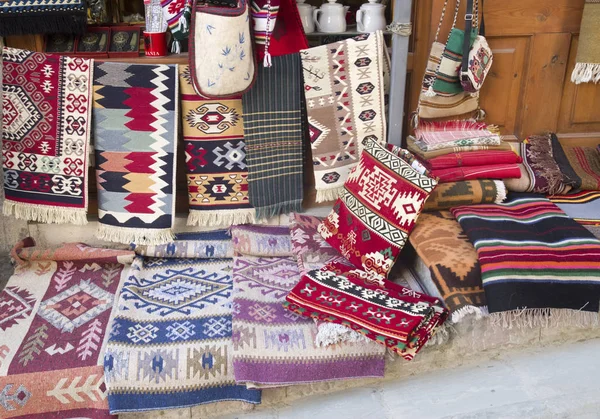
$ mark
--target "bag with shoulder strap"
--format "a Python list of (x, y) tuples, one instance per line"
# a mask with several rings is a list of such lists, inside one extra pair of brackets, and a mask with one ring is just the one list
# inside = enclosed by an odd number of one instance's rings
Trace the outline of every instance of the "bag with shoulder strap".
[[(485, 79), (491, 68), (493, 61), (493, 54), (484, 35), (483, 0), (482, 0), (482, 23), (480, 28), (477, 27), (477, 20), (475, 22), (475, 28), (479, 29), (479, 34), (470, 46), (463, 41), (463, 52), (460, 75), (460, 83), (464, 91), (471, 93), (478, 92), (482, 86)], [(466, 22), (465, 29), (466, 33), (470, 32), (473, 25), (473, 18), (477, 19), (478, 15), (478, 0), (473, 4), (473, 0), (467, 0), (467, 11), (470, 4), (473, 11), (471, 15), (467, 14), (465, 17)]]

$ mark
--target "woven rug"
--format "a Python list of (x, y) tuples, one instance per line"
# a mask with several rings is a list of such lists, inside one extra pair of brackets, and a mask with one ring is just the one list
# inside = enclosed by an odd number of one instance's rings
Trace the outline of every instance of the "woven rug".
[(2, 0), (0, 4), (0, 36), (58, 33), (82, 34), (86, 31), (87, 23), (87, 9), (85, 0)]
[(506, 203), (499, 204), (459, 207), (451, 210), (477, 251), (482, 273), (483, 284), (490, 313), (496, 313), (496, 317), (509, 327), (514, 324), (520, 326), (543, 325), (550, 321), (569, 321), (581, 325), (597, 323), (600, 298), (600, 242), (590, 232), (573, 220), (547, 199), (536, 195), (515, 193)]
[(489, 150), (485, 151), (476, 151), (452, 153), (446, 155), (433, 158), (422, 162), (429, 170), (436, 170), (460, 167), (485, 166), (500, 164), (513, 164), (522, 162), (522, 158), (513, 151), (498, 151)]
[[(233, 270), (234, 284), (234, 299), (233, 334), (234, 342), (233, 360), (236, 382), (245, 382), (255, 386), (276, 386), (345, 379), (371, 377), (384, 377), (384, 348), (372, 342), (347, 343), (321, 349), (315, 342), (317, 327), (314, 321), (286, 310), (282, 305), (286, 296), (301, 279), (296, 259), (284, 256), (292, 251), (288, 240), (288, 248), (272, 252), (270, 258), (246, 254), (236, 257)], [(289, 236), (289, 227), (262, 227), (269, 230), (274, 238)], [(232, 234), (234, 242), (237, 234), (234, 230)]]
[[(51, 55), (9, 48), (4, 48), (3, 55), (2, 147), (5, 197), (3, 204), (3, 213), (21, 219), (46, 223), (66, 223), (80, 225), (87, 224), (88, 191), (87, 182), (88, 158), (88, 145), (90, 137), (92, 60)], [(0, 2), (0, 10), (5, 3)]]
[(176, 65), (146, 65), (109, 62), (96, 63), (94, 70), (94, 125), (96, 156), (96, 173), (98, 190), (99, 228), (96, 235), (100, 239), (119, 243), (157, 244), (169, 242), (173, 239), (172, 227), (174, 219), (175, 196), (176, 144), (178, 137), (178, 77)]
[(303, 187), (303, 144), (304, 140), (302, 96), (302, 80), (300, 58), (297, 53), (272, 58), (272, 68), (257, 67), (257, 79), (252, 88), (243, 96), (244, 126), (249, 171), (248, 182), (250, 202), (256, 209), (256, 220), (268, 218), (284, 213), (302, 211)]
[(502, 179), (517, 178), (521, 176), (521, 171), (518, 164), (494, 164), (496, 165), (480, 166), (475, 166), (461, 167), (442, 169), (435, 169), (430, 171), (431, 176), (438, 178), (440, 183), (480, 179)]
[(448, 211), (443, 211), (426, 214), (422, 214), (409, 239), (416, 252), (428, 268), (431, 274), (431, 278), (438, 292), (451, 314), (453, 323), (460, 321), (466, 314), (487, 315), (486, 301), (482, 284), (480, 267), (475, 249), (463, 231), (460, 225)]
[(301, 51), (302, 64), (304, 75), (304, 92), (307, 104), (308, 120), (315, 178), (316, 202), (331, 201), (337, 199), (351, 170), (358, 162), (363, 140), (368, 137), (383, 144), (386, 140), (386, 121), (384, 103), (384, 74), (387, 70), (388, 60), (382, 32), (375, 32), (342, 41)]
[(242, 224), (254, 221), (254, 208), (249, 204), (247, 179), (248, 171), (246, 161), (246, 146), (244, 140), (244, 124), (242, 118), (242, 102), (241, 97), (224, 100), (207, 100), (197, 95), (192, 85), (188, 66), (180, 66), (181, 113), (186, 160), (188, 191), (190, 212), (188, 218), (188, 225), (208, 226)]
[(463, 146), (444, 149), (431, 151), (422, 151), (415, 143), (416, 141), (414, 137), (408, 135), (407, 140), (407, 149), (422, 159), (427, 160), (437, 157), (453, 153), (460, 153), (464, 152), (488, 150), (501, 151), (511, 151), (512, 149), (509, 143), (503, 142), (499, 145), (481, 145)]
[(272, 256), (293, 256), (290, 238), (290, 232), (288, 227), (256, 225), (233, 226), (230, 230), (232, 237), (232, 243), (235, 255)]
[(572, 171), (564, 170), (564, 172), (570, 174), (570, 177), (574, 177), (575, 183), (572, 189), (591, 190), (600, 190), (600, 152), (594, 147), (585, 147), (573, 146), (562, 144), (562, 149)]
[(568, 195), (555, 195), (548, 198), (570, 217), (582, 225), (600, 225), (600, 192), (590, 191), (584, 191)]
[(585, 0), (577, 49), (576, 63), (571, 76), (571, 81), (577, 84), (591, 82), (596, 83), (600, 82), (600, 0)]
[[(32, 418), (69, 417), (110, 418), (102, 365), (107, 328), (111, 320), (114, 302), (122, 281), (127, 275), (124, 264), (133, 261), (133, 252), (92, 248), (82, 244), (72, 244), (53, 249), (28, 248), (14, 250), (20, 264), (0, 295), (0, 352), (2, 360), (0, 364), (0, 418), (23, 417)], [(34, 242), (30, 241), (19, 246), (31, 246)]]
[(477, 204), (502, 203), (506, 198), (506, 187), (502, 181), (496, 180), (480, 179), (482, 180), (474, 180), (450, 182), (440, 184), (434, 189), (425, 203), (423, 211), (433, 211), (449, 209), (457, 206)]
[[(130, 276), (125, 282), (119, 297), (116, 314), (104, 361), (110, 409), (112, 413), (177, 408), (228, 400), (243, 401), (256, 404), (260, 402), (260, 392), (235, 384), (232, 362), (232, 271), (231, 247), (222, 245), (223, 253), (216, 253), (215, 241), (231, 243), (226, 232), (202, 233), (196, 244), (197, 256), (211, 252), (215, 258), (173, 258), (138, 256), (133, 263)], [(184, 241), (179, 250), (179, 242), (172, 242), (172, 254), (187, 254), (190, 245)], [(203, 242), (206, 249), (200, 252)]]

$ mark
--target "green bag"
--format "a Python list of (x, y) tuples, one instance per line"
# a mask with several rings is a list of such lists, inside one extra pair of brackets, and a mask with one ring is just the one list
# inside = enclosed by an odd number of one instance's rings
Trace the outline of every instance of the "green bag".
[[(436, 79), (432, 87), (434, 94), (441, 96), (451, 96), (463, 92), (463, 88), (460, 81), (460, 71), (462, 62), (464, 43), (464, 31), (456, 28), (452, 28), (441, 59), (440, 63), (436, 72)], [(474, 28), (471, 33), (470, 47), (478, 36), (478, 29)]]

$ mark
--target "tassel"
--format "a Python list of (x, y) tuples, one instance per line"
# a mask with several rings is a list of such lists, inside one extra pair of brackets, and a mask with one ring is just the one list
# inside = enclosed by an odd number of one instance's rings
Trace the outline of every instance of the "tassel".
[(419, 126), (419, 122), (418, 111), (414, 112), (413, 112), (411, 116), (411, 126), (414, 130), (415, 129)]
[(171, 52), (175, 54), (180, 54), (181, 52), (181, 48), (180, 41), (178, 40), (173, 40), (172, 46), (171, 48)]
[(271, 56), (269, 52), (265, 52), (264, 57), (263, 63), (263, 67), (267, 68), (272, 66)]
[(481, 121), (485, 119), (486, 115), (486, 113), (483, 109), (479, 108), (476, 112), (475, 114), (475, 118), (477, 121)]
[(182, 15), (179, 20), (179, 23), (181, 32), (185, 33), (188, 32), (189, 28), (188, 22), (185, 16), (186, 15)]
[(435, 91), (433, 90), (432, 86), (429, 86), (428, 90), (424, 93), (424, 96), (429, 97), (435, 97), (436, 95)]

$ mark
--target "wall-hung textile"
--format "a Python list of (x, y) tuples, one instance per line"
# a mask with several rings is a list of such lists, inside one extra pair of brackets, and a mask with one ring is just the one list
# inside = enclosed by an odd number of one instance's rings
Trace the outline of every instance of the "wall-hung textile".
[[(230, 246), (215, 246), (215, 242), (231, 243), (226, 232), (200, 233), (196, 246), (197, 258), (147, 257), (137, 256), (132, 265), (130, 275), (124, 283), (116, 307), (116, 314), (104, 361), (110, 409), (112, 413), (177, 408), (228, 400), (244, 401), (250, 403), (260, 403), (260, 391), (247, 389), (235, 384), (232, 362), (232, 263)], [(189, 243), (185, 240), (181, 245), (176, 241), (170, 244), (174, 255), (188, 255)], [(212, 254), (215, 258), (201, 258), (206, 254)], [(200, 251), (203, 244), (207, 249)]]
[(188, 192), (190, 212), (188, 218), (188, 225), (207, 226), (241, 224), (254, 221), (254, 208), (249, 204), (248, 192), (246, 155), (242, 103), (241, 97), (229, 99), (205, 99), (197, 95), (192, 86), (188, 66), (180, 66), (181, 114), (186, 161)]
[(387, 70), (388, 63), (387, 52), (382, 33), (378, 31), (342, 41), (301, 51), (302, 64), (304, 75), (304, 88), (315, 177), (316, 202), (331, 201), (337, 199), (351, 170), (358, 162), (364, 138), (384, 144), (386, 140), (386, 120), (384, 102), (384, 74)]
[(567, 144), (563, 144), (562, 149), (566, 158), (567, 162), (571, 169), (571, 171), (563, 169), (565, 173), (568, 173), (569, 178), (574, 178), (575, 184), (572, 189), (591, 190), (600, 190), (600, 152), (594, 147), (588, 147), (572, 146)]
[(236, 255), (271, 256), (293, 256), (290, 237), (290, 231), (288, 227), (256, 225), (246, 225), (242, 226), (235, 226), (230, 229), (232, 237), (232, 246)]
[(347, 178), (342, 195), (335, 204), (332, 211), (319, 227), (319, 231), (326, 241), (354, 265), (373, 275), (375, 281), (386, 277), (414, 226), (428, 196), (437, 184), (436, 180), (428, 176), (426, 169), (407, 151), (398, 147), (388, 146), (391, 150), (378, 144), (375, 140), (368, 139), (363, 144), (364, 148), (358, 164)]
[(103, 369), (103, 355), (115, 300), (122, 280), (127, 276), (124, 264), (133, 261), (133, 252), (92, 248), (82, 244), (71, 244), (55, 249), (25, 248), (15, 253), (23, 264), (17, 268), (0, 295), (0, 350), (2, 361), (0, 365), (0, 418), (22, 417), (33, 418), (68, 417), (110, 418)]
[(591, 82), (596, 83), (600, 83), (600, 2), (597, 0), (586, 0), (584, 6), (577, 49), (576, 63), (571, 76), (571, 81), (577, 84)]
[(81, 225), (87, 223), (88, 191), (87, 179), (88, 157), (88, 147), (90, 133), (93, 61), (81, 58), (64, 57), (8, 48), (3, 48), (3, 58), (2, 145), (5, 198), (3, 204), (3, 213), (25, 220), (49, 223), (65, 223)]
[(190, 23), (192, 10), (193, 0), (160, 0), (164, 18), (167, 22), (170, 31), (173, 36), (172, 52), (177, 53), (181, 53), (181, 41), (182, 41), (188, 38), (190, 31)]
[(290, 212), (300, 212), (303, 195), (303, 143), (305, 135), (303, 127), (302, 84), (302, 72), (299, 54), (290, 54), (272, 58), (272, 67), (266, 68), (259, 66), (257, 70), (258, 75), (255, 85), (243, 96), (244, 128), (247, 153), (247, 163), (249, 168), (248, 181), (250, 202), (256, 209), (256, 219), (263, 219)]
[(407, 149), (416, 155), (426, 160), (453, 153), (458, 153), (474, 151), (491, 150), (511, 151), (512, 149), (508, 142), (501, 142), (500, 145), (483, 145), (461, 146), (457, 146), (450, 148), (431, 151), (423, 151), (416, 145), (416, 141), (414, 137), (408, 135), (407, 142)]
[(507, 191), (503, 182), (498, 180), (481, 179), (479, 180), (474, 180), (450, 182), (440, 184), (434, 189), (425, 203), (423, 211), (434, 211), (448, 209), (458, 206), (479, 204), (502, 203), (506, 198)]
[(570, 217), (582, 225), (600, 225), (600, 192), (590, 191), (584, 191), (568, 195), (555, 195), (548, 198)]
[(443, 308), (439, 300), (423, 295), (412, 290), (387, 281), (384, 289), (366, 282), (362, 279), (363, 273), (346, 265), (332, 263), (319, 270), (312, 271), (305, 275), (287, 296), (285, 307), (298, 314), (324, 321), (340, 324), (352, 329), (377, 342), (390, 348), (406, 359), (411, 360), (445, 320), (448, 314), (447, 310)]
[(489, 150), (485, 151), (475, 151), (452, 153), (430, 159), (422, 162), (428, 169), (433, 170), (461, 167), (480, 166), (485, 166), (501, 164), (513, 164), (522, 162), (522, 158), (512, 151), (498, 151)]
[(2, 0), (0, 4), (0, 36), (59, 33), (64, 34), (83, 34), (87, 26), (87, 9), (85, 0)]
[(94, 65), (94, 129), (96, 156), (96, 172), (98, 192), (99, 227), (97, 237), (104, 240), (123, 243), (156, 244), (170, 242), (173, 237), (172, 229), (174, 218), (175, 196), (176, 145), (178, 137), (178, 77), (176, 65), (146, 65), (111, 62), (99, 62)]
[(534, 319), (542, 320), (546, 314), (559, 322), (561, 313), (582, 322), (597, 319), (600, 297), (600, 241), (582, 226), (570, 218), (554, 204), (539, 195), (515, 194), (502, 204), (456, 207), (452, 211), (476, 249), (481, 267), (483, 284), (490, 313), (505, 313), (501, 317), (508, 322), (526, 322)]
[(485, 296), (482, 284), (481, 271), (476, 251), (459, 224), (449, 211), (421, 214), (419, 221), (410, 237), (410, 242), (431, 273), (431, 278), (446, 306), (450, 311), (454, 323), (466, 314), (476, 314), (483, 315), (487, 313)]
[(440, 183), (479, 179), (498, 179), (517, 178), (521, 176), (521, 172), (518, 164), (493, 164), (495, 165), (459, 167), (451, 168), (430, 170), (431, 176), (438, 178)]

